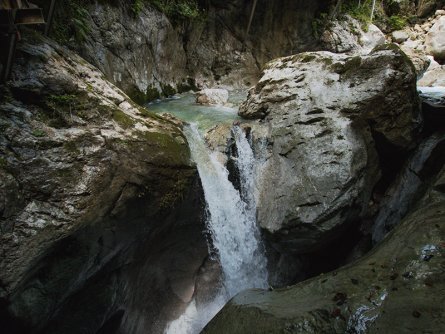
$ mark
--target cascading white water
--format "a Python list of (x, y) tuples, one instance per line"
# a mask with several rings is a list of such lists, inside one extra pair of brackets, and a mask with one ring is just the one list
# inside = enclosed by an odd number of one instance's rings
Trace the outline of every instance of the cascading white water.
[(223, 164), (218, 161), (216, 153), (211, 153), (206, 146), (195, 125), (191, 125), (184, 130), (188, 140), (193, 158), (197, 165), (203, 188), (209, 215), (207, 222), (207, 228), (211, 236), (213, 246), (216, 250), (223, 273), (223, 287), (212, 301), (206, 305), (198, 305), (193, 301), (182, 316), (170, 324), (166, 330), (166, 334), (187, 334), (198, 333), (231, 297), (243, 290), (251, 288), (268, 288), (267, 263), (255, 219), (255, 198), (254, 194), (255, 174), (255, 158), (252, 150), (242, 130), (236, 126), (233, 130), (235, 137), (238, 155), (236, 163), (240, 175), (241, 195), (229, 180), (229, 173)]

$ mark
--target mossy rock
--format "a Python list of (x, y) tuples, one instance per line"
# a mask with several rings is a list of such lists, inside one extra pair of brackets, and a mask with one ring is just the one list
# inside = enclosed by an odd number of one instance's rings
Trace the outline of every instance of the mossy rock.
[(175, 95), (177, 93), (176, 89), (171, 86), (172, 85), (166, 84), (161, 84), (162, 93), (164, 97), (169, 97)]
[(112, 116), (114, 121), (120, 125), (123, 129), (127, 129), (134, 126), (136, 122), (129, 116), (125, 114), (122, 110), (116, 108), (113, 112), (113, 114)]
[(143, 92), (142, 92), (137, 88), (135, 87), (126, 91), (127, 95), (136, 103), (140, 105), (144, 105), (147, 101), (147, 95)]
[(151, 85), (147, 87), (145, 98), (146, 102), (148, 102), (156, 100), (160, 98), (160, 93), (158, 89), (152, 85)]

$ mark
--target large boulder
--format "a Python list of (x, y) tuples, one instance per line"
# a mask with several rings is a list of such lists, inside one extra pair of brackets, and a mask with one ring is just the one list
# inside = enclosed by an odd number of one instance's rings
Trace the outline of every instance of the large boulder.
[(32, 33), (19, 47), (11, 82), (0, 88), (0, 242), (0, 328), (6, 333), (71, 333), (88, 332), (161, 333), (166, 322), (178, 316), (192, 297), (198, 272), (207, 255), (207, 246), (202, 234), (200, 192), (196, 168), (192, 165), (186, 140), (180, 128), (174, 123), (138, 107), (120, 90), (104, 79), (103, 74), (78, 56), (52, 42)]
[(218, 89), (214, 88), (216, 89), (204, 89), (196, 93), (196, 103), (204, 105), (218, 105), (222, 106), (226, 104), (227, 104), (229, 95), (228, 91), (225, 89)]
[(428, 67), (418, 82), (418, 86), (431, 87), (440, 86), (445, 87), (445, 65), (441, 65), (435, 61), (431, 56), (430, 58), (430, 63)]
[(235, 296), (206, 327), (202, 333), (208, 334), (231, 333), (410, 333), (443, 333), (445, 329), (444, 319), (445, 309), (445, 298), (443, 292), (445, 288), (443, 265), (445, 258), (445, 249), (443, 241), (445, 237), (445, 167), (432, 183), (429, 191), (413, 212), (371, 253), (358, 261), (333, 272), (325, 274), (291, 287), (272, 291), (251, 290)]
[(419, 80), (428, 69), (431, 63), (431, 60), (429, 56), (428, 56), (423, 52), (409, 47), (404, 45), (401, 45), (401, 47), (402, 51), (406, 54), (413, 64), (416, 70), (417, 76)]
[(357, 20), (349, 16), (345, 16), (338, 20), (331, 22), (321, 36), (321, 41), (325, 50), (338, 53), (368, 53), (375, 47), (385, 43), (385, 36), (379, 28), (373, 24), (369, 24), (365, 30), (363, 28), (361, 23)]
[(265, 230), (276, 247), (282, 250), (300, 253), (308, 252), (341, 232), (342, 228), (362, 217), (368, 209), (372, 190), (379, 177), (379, 162), (374, 141), (378, 141), (378, 149), (403, 151), (411, 147), (420, 124), (418, 98), (416, 90), (416, 75), (413, 65), (399, 48), (391, 45), (376, 49), (368, 55), (352, 57), (325, 52), (305, 53), (275, 60), (267, 64), (262, 77), (256, 87), (250, 90), (247, 100), (240, 107), (239, 115), (248, 119), (260, 119), (260, 123), (252, 125), (252, 137), (256, 135), (261, 127), (263, 142), (268, 141), (267, 154), (258, 187), (259, 193), (257, 215), (259, 224)]
[(445, 16), (441, 16), (431, 28), (427, 34), (425, 42), (427, 52), (433, 56), (437, 60), (445, 60)]

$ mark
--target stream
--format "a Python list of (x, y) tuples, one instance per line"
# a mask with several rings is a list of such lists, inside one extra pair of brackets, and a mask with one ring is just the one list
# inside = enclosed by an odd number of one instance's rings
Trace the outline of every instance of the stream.
[[(205, 304), (197, 304), (195, 300), (191, 302), (182, 316), (168, 325), (165, 334), (190, 334), (199, 333), (212, 318), (225, 304), (231, 297), (243, 290), (253, 288), (268, 288), (267, 263), (261, 239), (260, 232), (256, 224), (255, 183), (256, 176), (261, 166), (261, 159), (257, 159), (245, 134), (239, 126), (232, 126), (232, 133), (236, 141), (237, 157), (235, 162), (240, 175), (240, 191), (236, 190), (229, 180), (229, 173), (225, 166), (218, 160), (216, 153), (209, 150), (203, 138), (203, 133), (212, 126), (221, 123), (232, 123), (238, 119), (237, 109), (228, 107), (202, 106), (194, 104), (194, 95), (187, 94), (178, 98), (150, 105), (149, 109), (157, 113), (169, 112), (189, 124), (183, 129), (189, 143), (192, 157), (197, 165), (204, 192), (207, 209), (206, 227), (211, 239), (210, 249), (214, 249), (222, 269), (221, 286), (216, 288), (213, 299)], [(231, 96), (234, 104), (246, 97), (239, 93)]]

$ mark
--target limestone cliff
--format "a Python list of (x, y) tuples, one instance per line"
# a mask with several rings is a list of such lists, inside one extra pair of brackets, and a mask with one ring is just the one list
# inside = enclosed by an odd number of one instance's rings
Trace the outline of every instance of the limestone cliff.
[[(200, 1), (202, 13), (198, 20), (175, 22), (148, 2), (136, 15), (131, 9), (130, 5), (122, 2), (90, 2), (85, 5), (87, 9), (82, 18), (88, 32), (80, 41), (71, 40), (68, 43), (90, 62), (104, 72), (107, 78), (140, 102), (160, 96), (168, 96), (175, 92), (193, 88), (195, 84), (204, 86), (218, 83), (233, 86), (250, 86), (256, 82), (262, 65), (273, 58), (316, 48), (317, 44), (313, 37), (312, 22), (317, 13), (328, 4), (329, 0), (317, 1), (299, 1), (281, 0), (277, 1), (259, 0), (255, 12), (249, 34), (246, 33), (253, 2), (241, 0), (219, 1)], [(69, 21), (70, 17), (64, 17), (62, 11), (60, 19), (62, 23)]]

